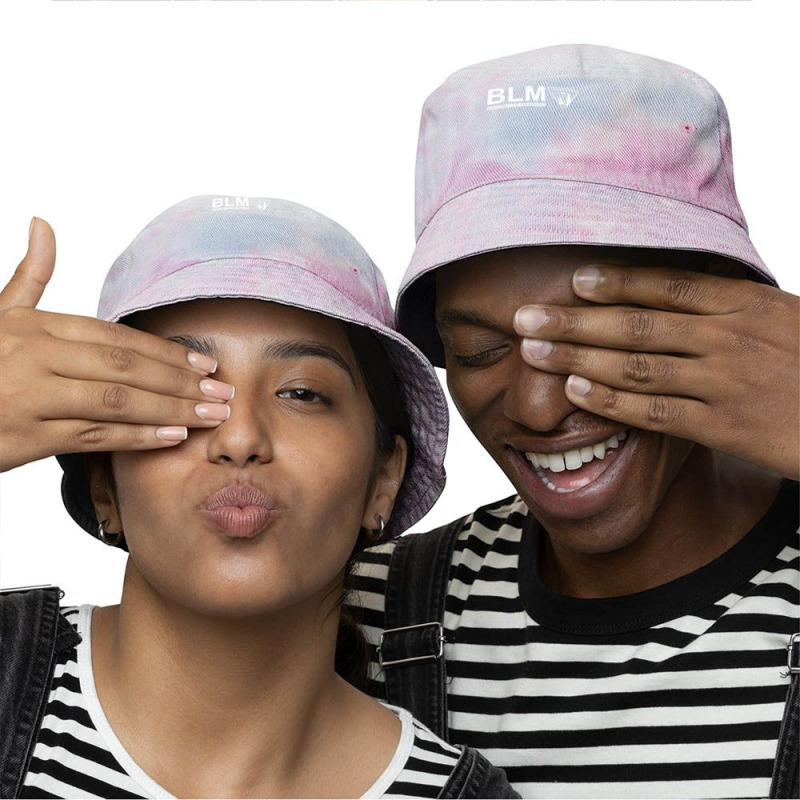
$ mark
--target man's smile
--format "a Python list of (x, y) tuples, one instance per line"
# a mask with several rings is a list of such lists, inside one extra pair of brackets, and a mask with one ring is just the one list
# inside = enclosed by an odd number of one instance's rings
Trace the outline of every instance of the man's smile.
[(518, 477), (517, 485), (523, 495), (528, 497), (546, 515), (566, 519), (580, 519), (598, 514), (611, 504), (626, 480), (645, 433), (637, 429), (629, 428), (612, 434), (605, 439), (571, 445), (569, 449), (552, 447), (545, 451), (523, 450), (508, 443), (506, 463)]

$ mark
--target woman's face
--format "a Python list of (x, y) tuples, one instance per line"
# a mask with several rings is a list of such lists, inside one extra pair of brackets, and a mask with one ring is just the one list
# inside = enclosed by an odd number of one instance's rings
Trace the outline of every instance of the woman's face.
[(331, 593), (335, 601), (343, 569), (362, 527), (377, 528), (376, 513), (387, 518), (402, 478), (406, 453), (403, 440), (389, 460), (377, 458), (374, 412), (342, 323), (313, 312), (256, 300), (216, 299), (187, 302), (143, 313), (137, 325), (154, 334), (176, 339), (219, 360), (214, 377), (236, 386), (229, 419), (214, 429), (190, 429), (188, 439), (174, 448), (111, 454), (117, 501), (95, 497), (99, 515), (110, 518), (108, 530), (123, 529), (131, 556), (130, 565), (159, 595), (206, 614), (232, 616), (268, 613), (302, 602), (320, 602)]

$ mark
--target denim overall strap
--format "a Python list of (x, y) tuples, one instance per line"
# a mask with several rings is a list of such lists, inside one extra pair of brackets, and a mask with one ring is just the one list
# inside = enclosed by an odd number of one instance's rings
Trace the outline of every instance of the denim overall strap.
[(380, 640), (379, 661), (385, 677), (386, 699), (391, 704), (404, 707), (440, 737), (447, 740), (447, 704), (445, 659), (443, 652), (444, 636), (442, 624), (452, 551), (461, 527), (461, 520), (425, 534), (409, 534), (398, 539), (391, 559), (385, 595), (385, 629)]
[(440, 798), (521, 798), (509, 783), (503, 770), (494, 766), (483, 756), (478, 751), (465, 746), (461, 756), (447, 782), (438, 796)]
[(0, 597), (0, 706), (0, 797), (19, 797), (44, 714), (57, 658), (62, 651), (75, 646), (81, 637), (59, 612), (59, 603), (62, 593), (57, 587), (40, 587), (34, 589), (2, 591)]
[(788, 670), (790, 681), (778, 742), (777, 750), (769, 798), (800, 798), (800, 633), (796, 633), (791, 636), (788, 648)]

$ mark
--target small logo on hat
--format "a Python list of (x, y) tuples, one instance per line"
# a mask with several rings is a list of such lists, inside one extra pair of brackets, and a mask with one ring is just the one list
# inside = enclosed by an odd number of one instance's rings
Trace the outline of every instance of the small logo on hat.
[[(248, 197), (229, 197), (216, 197), (212, 198), (212, 209), (249, 209), (254, 206), (257, 210), (266, 210), (270, 204), (270, 199), (256, 199)], [(250, 204), (252, 199), (254, 205)]]
[(495, 109), (521, 107), (543, 107), (547, 105), (548, 95), (552, 97), (559, 106), (565, 107), (571, 104), (576, 95), (574, 90), (558, 87), (551, 87), (526, 85), (492, 88), (487, 91), (487, 109)]
[(214, 197), (212, 200), (212, 209), (235, 209), (250, 208), (250, 197), (240, 197)]

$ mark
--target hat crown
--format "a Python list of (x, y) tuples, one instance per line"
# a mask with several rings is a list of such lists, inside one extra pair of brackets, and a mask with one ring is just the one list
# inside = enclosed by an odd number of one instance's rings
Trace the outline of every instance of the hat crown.
[[(114, 321), (135, 309), (137, 296), (147, 293), (153, 285), (194, 265), (217, 261), (221, 270), (225, 262), (243, 259), (285, 264), (304, 270), (328, 282), (341, 294), (385, 324), (392, 325), (391, 305), (382, 275), (368, 255), (352, 235), (331, 219), (305, 206), (289, 201), (271, 198), (211, 195), (188, 198), (161, 213), (144, 228), (112, 265), (103, 287), (97, 317)], [(193, 284), (191, 273), (186, 274), (187, 291)], [(260, 279), (254, 271), (253, 280)]]
[(416, 220), (417, 240), (443, 204), (458, 196), (491, 183), (519, 180), (544, 179), (585, 182), (630, 189), (689, 203), (727, 216), (743, 228), (746, 224), (734, 190), (730, 130), (726, 109), (717, 91), (699, 75), (669, 62), (601, 46), (575, 44), (549, 47), (477, 64), (454, 73), (427, 100), (423, 108), (417, 157)]

